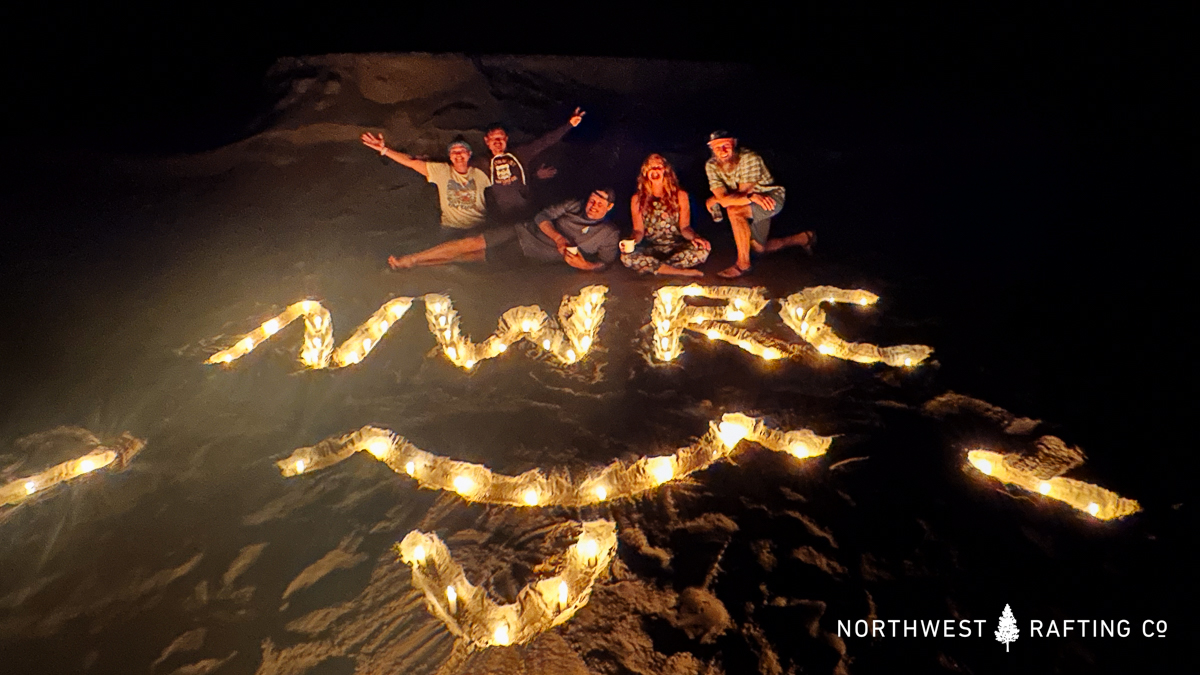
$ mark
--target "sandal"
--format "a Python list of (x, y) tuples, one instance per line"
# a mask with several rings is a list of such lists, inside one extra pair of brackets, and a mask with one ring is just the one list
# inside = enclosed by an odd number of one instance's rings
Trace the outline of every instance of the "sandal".
[(718, 277), (729, 279), (741, 277), (749, 274), (754, 269), (752, 264), (744, 268), (739, 267), (736, 263), (728, 268), (727, 268), (716, 273)]

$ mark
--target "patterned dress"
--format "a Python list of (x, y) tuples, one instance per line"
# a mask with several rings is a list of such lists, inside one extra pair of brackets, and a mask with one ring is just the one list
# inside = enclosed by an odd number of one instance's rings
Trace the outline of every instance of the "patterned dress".
[(623, 264), (641, 274), (654, 274), (662, 263), (678, 268), (693, 268), (706, 261), (709, 252), (694, 242), (684, 238), (681, 233), (678, 213), (672, 215), (668, 214), (662, 199), (655, 198), (648, 213), (643, 213), (644, 237), (632, 253), (623, 253), (620, 258)]

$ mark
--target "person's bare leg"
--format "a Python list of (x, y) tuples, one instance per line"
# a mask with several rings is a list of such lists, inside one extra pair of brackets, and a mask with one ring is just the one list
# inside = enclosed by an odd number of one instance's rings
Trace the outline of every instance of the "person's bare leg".
[(679, 268), (663, 263), (655, 270), (655, 274), (660, 275), (680, 276), (691, 277), (702, 277), (704, 273), (697, 269)]
[(394, 269), (400, 269), (418, 266), (434, 266), (457, 262), (476, 262), (484, 260), (485, 255), (486, 243), (482, 235), (448, 241), (425, 250), (405, 256), (389, 258), (389, 265)]
[(726, 212), (729, 218), (737, 252), (737, 260), (734, 266), (718, 272), (718, 276), (729, 278), (739, 276), (751, 267), (750, 254), (751, 235), (750, 220), (752, 214), (750, 205), (726, 207)]
[(774, 252), (788, 247), (799, 246), (803, 247), (811, 253), (811, 249), (816, 237), (814, 231), (806, 231), (785, 237), (769, 239), (764, 247), (766, 252)]

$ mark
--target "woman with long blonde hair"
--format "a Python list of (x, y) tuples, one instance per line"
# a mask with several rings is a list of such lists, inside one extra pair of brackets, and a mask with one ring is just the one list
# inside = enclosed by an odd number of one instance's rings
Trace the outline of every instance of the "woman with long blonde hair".
[(680, 188), (677, 177), (672, 167), (662, 155), (655, 153), (648, 156), (641, 167), (636, 192), (631, 199), (634, 251), (622, 252), (621, 259), (624, 265), (642, 274), (657, 274), (687, 276), (703, 276), (702, 272), (693, 268), (706, 261), (712, 245), (693, 231), (690, 225), (690, 205), (688, 194)]

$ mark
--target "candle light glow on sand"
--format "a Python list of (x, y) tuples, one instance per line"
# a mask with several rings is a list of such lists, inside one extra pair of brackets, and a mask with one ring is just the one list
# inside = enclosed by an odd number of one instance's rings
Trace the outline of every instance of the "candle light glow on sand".
[(801, 337), (814, 346), (820, 354), (862, 363), (882, 362), (894, 367), (910, 367), (918, 365), (927, 359), (933, 350), (926, 345), (901, 345), (881, 347), (868, 343), (854, 343), (843, 340), (826, 323), (826, 313), (820, 308), (821, 303), (842, 303), (865, 307), (873, 305), (878, 301), (878, 296), (865, 290), (849, 290), (828, 286), (818, 286), (804, 289), (782, 300), (781, 319)]
[(580, 523), (582, 532), (557, 565), (552, 576), (527, 584), (518, 592), (514, 603), (501, 605), (489, 598), (485, 589), (468, 581), (462, 567), (455, 561), (446, 545), (434, 534), (413, 530), (394, 548), (402, 561), (411, 567), (414, 585), (424, 593), (428, 610), (446, 625), (450, 632), (476, 649), (526, 643), (541, 633), (567, 621), (588, 602), (596, 581), (606, 573), (615, 554), (617, 542), (615, 521), (600, 519)]
[(17, 478), (0, 486), (0, 507), (15, 505), (41, 494), (62, 483), (70, 481), (104, 468), (120, 471), (127, 467), (132, 458), (145, 447), (145, 441), (134, 437), (126, 432), (110, 445), (100, 445), (81, 456), (58, 464), (35, 474)]
[[(595, 285), (583, 288), (577, 295), (563, 297), (556, 322), (537, 306), (517, 306), (504, 312), (495, 333), (479, 344), (462, 335), (459, 316), (447, 295), (424, 294), (427, 324), (446, 357), (457, 367), (470, 371), (480, 362), (505, 353), (512, 344), (524, 339), (568, 365), (578, 362), (594, 347), (603, 318), (607, 286)], [(759, 315), (769, 302), (764, 289), (733, 286), (691, 286), (665, 286), (655, 291), (651, 315), (653, 356), (659, 361), (672, 362), (682, 354), (681, 333), (687, 329), (713, 340), (724, 341), (768, 361), (795, 358), (805, 353), (804, 347), (733, 325)], [(317, 302), (309, 299), (292, 305), (236, 341), (235, 346), (214, 353), (205, 363), (229, 364), (250, 352), (299, 317), (305, 317), (305, 332), (300, 361), (307, 367), (315, 369), (350, 367), (361, 362), (410, 308), (414, 298), (402, 297), (387, 301), (335, 350), (333, 346), (332, 320), (328, 311)], [(826, 323), (821, 302), (839, 302), (865, 307), (876, 303), (879, 297), (867, 291), (824, 286), (807, 288), (782, 300), (781, 319), (822, 355), (864, 363), (882, 362), (895, 367), (919, 366), (933, 351), (924, 345), (877, 346), (869, 343), (850, 343), (839, 337)], [(719, 305), (696, 306), (684, 302), (688, 296), (726, 301)]]
[(968, 464), (980, 473), (994, 480), (1024, 489), (1064, 503), (1079, 511), (1101, 520), (1114, 520), (1139, 512), (1141, 508), (1137, 501), (1126, 498), (1093, 484), (1060, 476), (1041, 477), (1016, 465), (1008, 459), (1015, 456), (984, 450), (972, 450), (967, 453)]
[[(470, 370), (479, 362), (502, 354), (515, 342), (524, 339), (553, 354), (565, 365), (582, 359), (594, 345), (604, 317), (604, 305), (607, 286), (596, 285), (583, 288), (577, 295), (565, 297), (561, 303), (556, 324), (537, 306), (512, 307), (502, 315), (497, 332), (481, 343), (475, 343), (461, 334), (458, 315), (447, 295), (427, 294), (423, 296), (429, 328), (449, 360), (461, 369)], [(205, 361), (209, 364), (229, 364), (244, 356), (298, 318), (305, 317), (305, 330), (300, 359), (305, 366), (313, 369), (342, 368), (358, 364), (378, 345), (383, 337), (405, 315), (415, 298), (401, 297), (387, 301), (335, 350), (331, 315), (320, 303), (310, 300), (295, 303), (251, 332), (239, 338), (232, 347), (219, 351)]]
[(329, 438), (314, 446), (297, 449), (288, 457), (276, 463), (285, 478), (333, 466), (361, 451), (383, 462), (396, 473), (411, 476), (423, 488), (454, 492), (469, 502), (499, 504), (524, 508), (558, 506), (576, 507), (636, 497), (656, 487), (686, 477), (732, 455), (742, 439), (754, 442), (774, 451), (788, 453), (800, 460), (825, 454), (833, 437), (820, 436), (807, 429), (781, 431), (769, 428), (761, 420), (738, 413), (727, 413), (696, 442), (670, 455), (640, 458), (633, 461), (615, 461), (577, 480), (564, 472), (537, 468), (515, 476), (495, 473), (483, 465), (449, 459), (422, 450), (388, 430), (367, 426), (344, 436)]
[[(616, 461), (575, 481), (566, 472), (535, 469), (513, 477), (495, 473), (482, 465), (448, 459), (423, 451), (388, 430), (367, 426), (345, 436), (329, 438), (314, 446), (299, 449), (276, 463), (285, 477), (327, 468), (361, 451), (381, 461), (397, 473), (413, 477), (421, 487), (454, 492), (466, 501), (522, 507), (584, 506), (641, 496), (649, 490), (676, 481), (732, 455), (743, 439), (802, 460), (825, 454), (833, 439), (806, 429), (781, 431), (766, 426), (762, 420), (739, 413), (726, 413), (699, 441), (670, 455), (640, 458), (631, 462)], [(443, 543), (433, 534), (411, 531), (397, 547), (403, 561), (412, 566), (414, 584), (425, 593), (428, 609), (448, 626), (450, 631), (476, 648), (524, 643), (546, 630), (565, 621), (586, 604), (596, 579), (607, 569), (617, 546), (615, 523), (604, 519), (582, 524), (584, 530), (554, 576), (526, 586), (512, 605), (496, 605), (482, 589), (469, 583)]]

